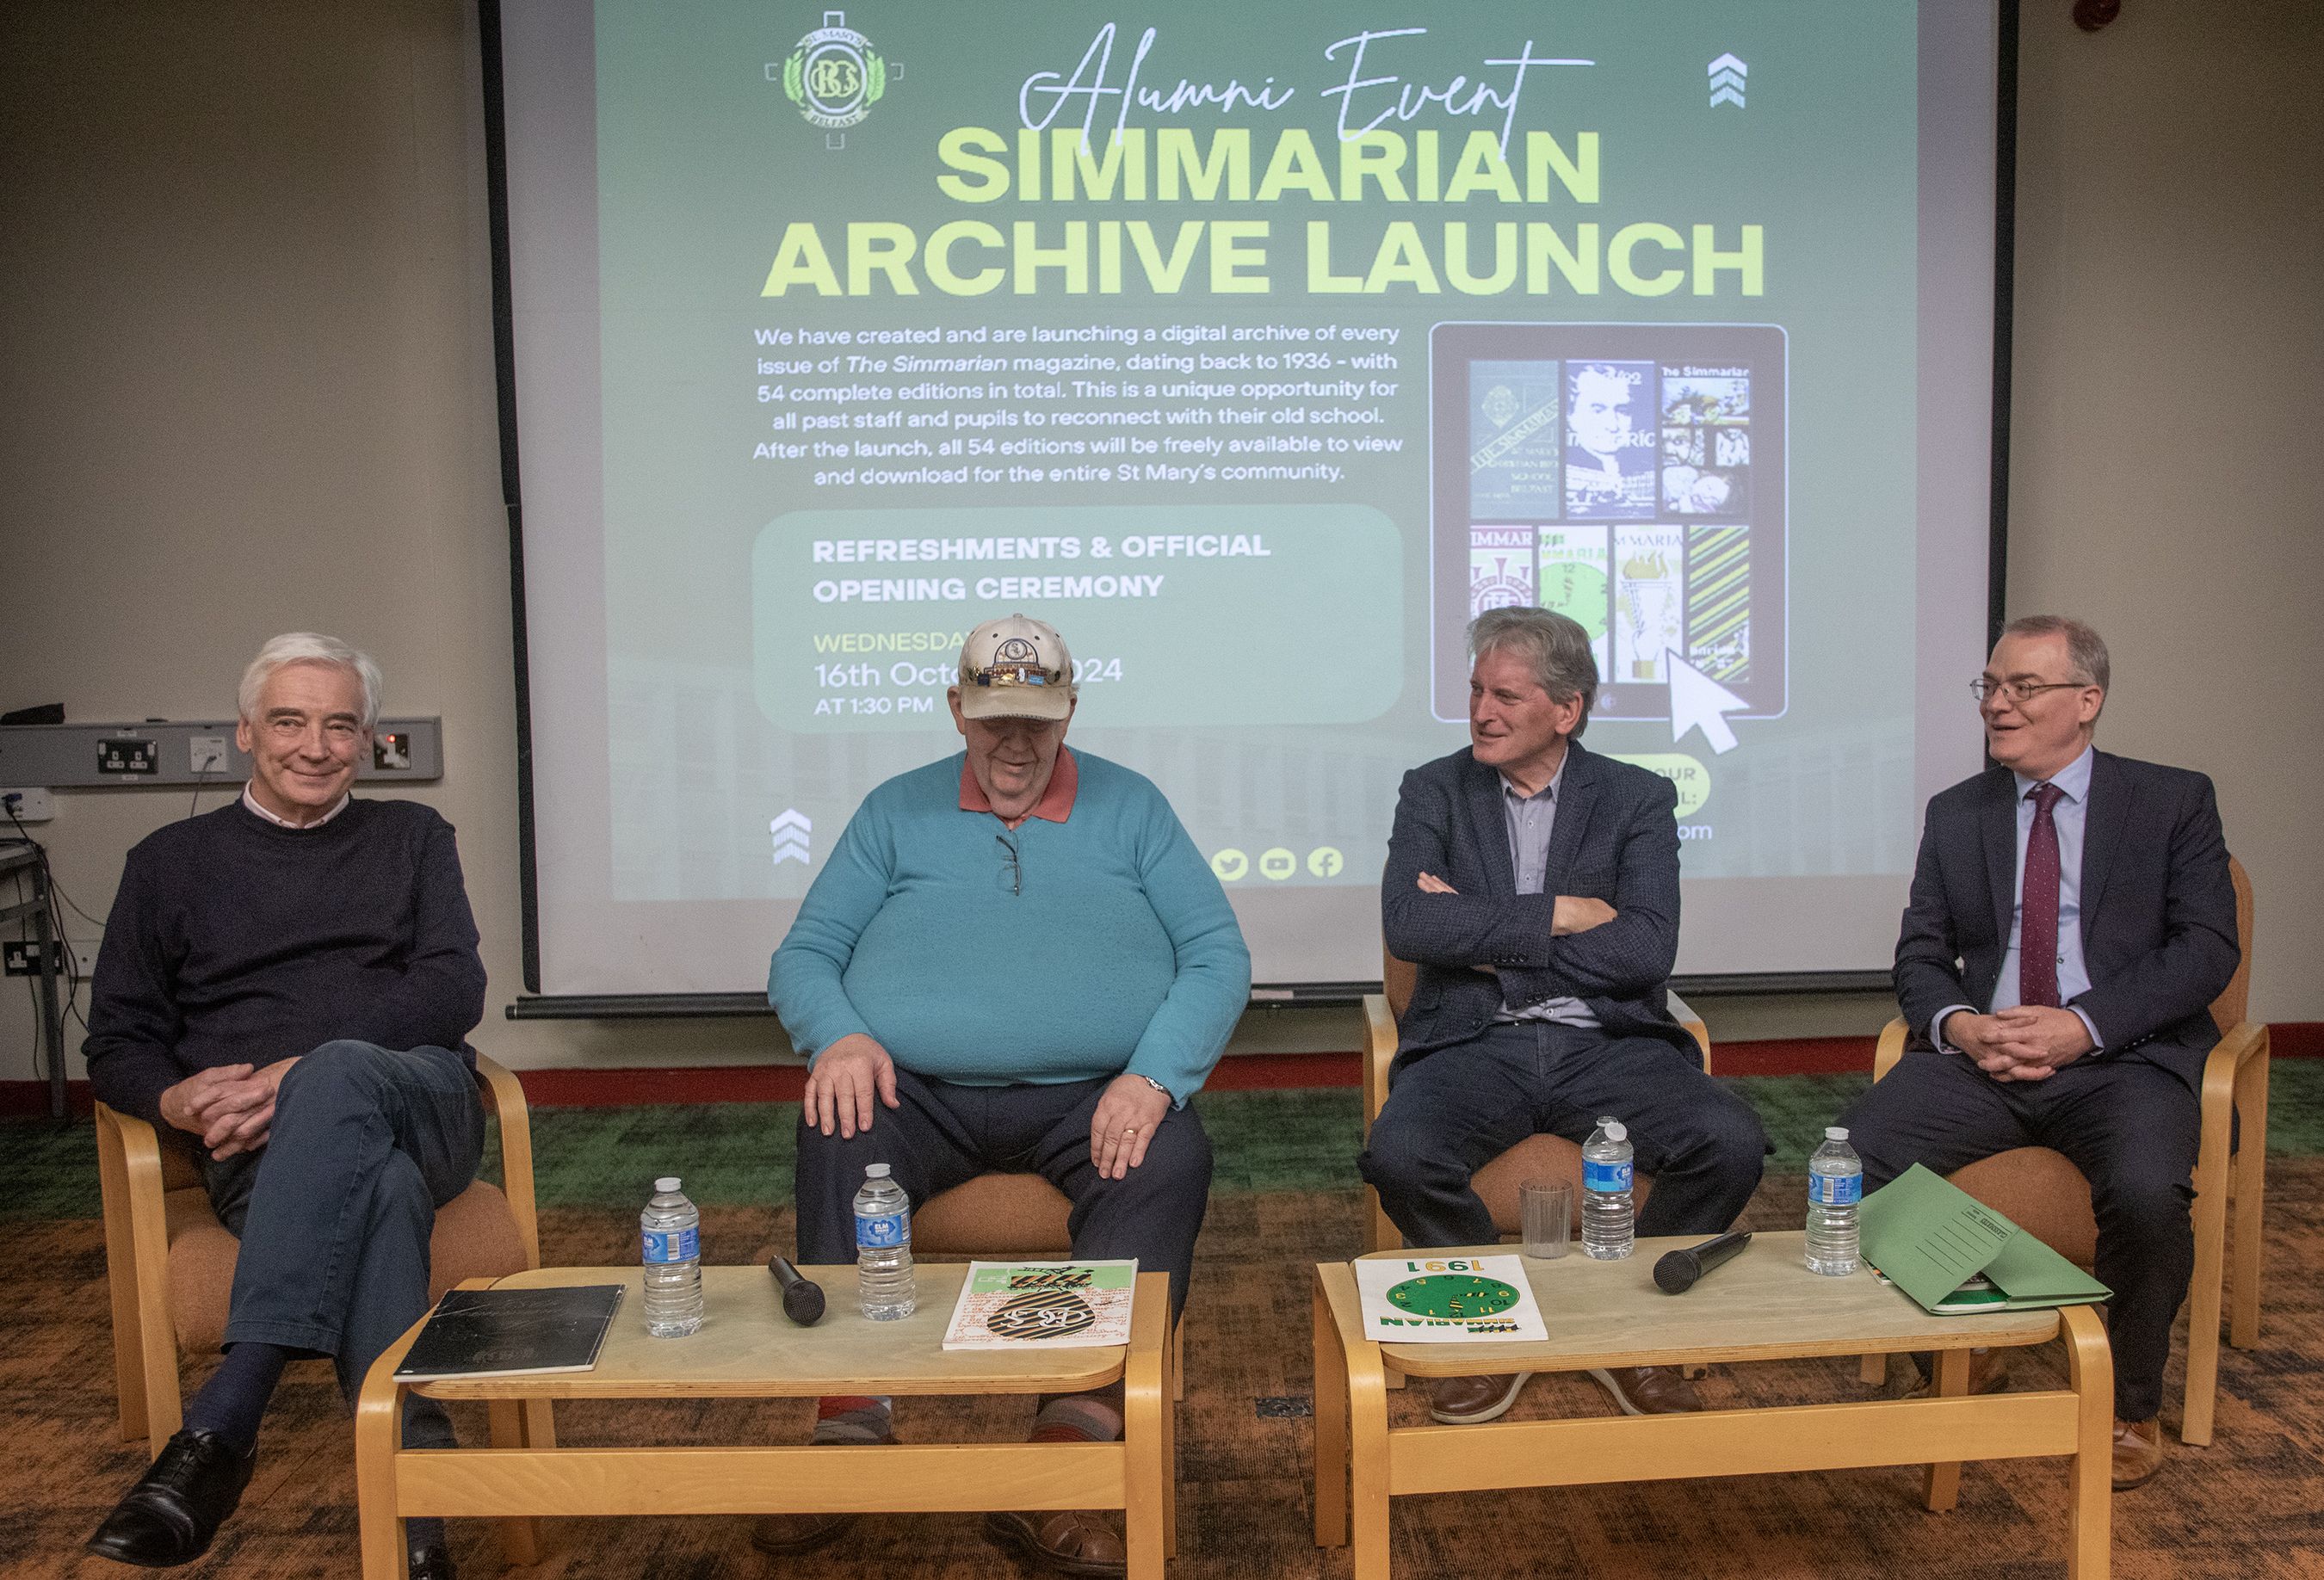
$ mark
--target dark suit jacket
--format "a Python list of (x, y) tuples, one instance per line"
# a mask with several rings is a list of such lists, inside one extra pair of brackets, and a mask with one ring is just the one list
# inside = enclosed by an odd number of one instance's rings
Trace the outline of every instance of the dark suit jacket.
[[(1681, 909), (1674, 785), (1645, 769), (1589, 752), (1572, 741), (1563, 769), (1543, 895), (1517, 895), (1499, 774), (1465, 749), (1407, 772), (1402, 784), (1383, 880), (1382, 923), (1388, 951), (1418, 966), (1416, 988), (1400, 1026), (1399, 1053), (1409, 1055), (1469, 1040), (1500, 1010), (1571, 996), (1588, 1005), (1609, 1037), (1645, 1036), (1665, 1040), (1700, 1064), (1699, 1046), (1666, 1013), (1665, 987), (1675, 953)], [(1603, 899), (1618, 913), (1615, 920), (1581, 934), (1553, 936), (1554, 903), (1559, 894)], [(1460, 891), (1452, 896), (1422, 893), (1416, 880), (1425, 869)], [(1474, 967), (1496, 966), (1499, 980)]]
[[(2202, 774), (2098, 752), (2095, 757), (2086, 815), (2080, 892), (2080, 930), (2090, 988), (2071, 1001), (2096, 1024), (2107, 1059), (2135, 1052), (2199, 1082), (2204, 1053), (2220, 1039), (2208, 1006), (2226, 988), (2239, 961), (2234, 891), (2213, 786)], [(1895, 956), (1895, 978), (1900, 1004), (1914, 1039), (1924, 1041), (1931, 1018), (1948, 1006), (1964, 1004), (1981, 1009), (1991, 1003), (2010, 931), (2016, 892), (2015, 783), (2009, 770), (1996, 766), (1932, 799)]]

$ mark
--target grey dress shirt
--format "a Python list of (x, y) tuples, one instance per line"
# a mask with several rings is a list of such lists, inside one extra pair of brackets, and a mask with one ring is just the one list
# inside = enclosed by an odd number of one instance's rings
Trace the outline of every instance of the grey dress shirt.
[[(1556, 801), (1569, 756), (1563, 758), (1549, 784), (1532, 796), (1522, 795), (1504, 776), (1502, 780), (1502, 804), (1517, 893), (1526, 896), (1545, 893), (1547, 862), (1556, 815)], [(1504, 1024), (1543, 1020), (1582, 1027), (1597, 1027), (1600, 1022), (1581, 999), (1570, 997), (1543, 1000), (1517, 1010), (1504, 1006), (1494, 1020)]]

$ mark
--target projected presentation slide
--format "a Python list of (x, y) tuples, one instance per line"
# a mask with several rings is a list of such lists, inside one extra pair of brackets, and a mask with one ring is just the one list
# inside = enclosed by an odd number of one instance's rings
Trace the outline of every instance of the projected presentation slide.
[(501, 14), (541, 991), (579, 993), (750, 990), (852, 811), (881, 779), (959, 749), (945, 694), (965, 631), (1013, 611), (1051, 620), (1072, 646), (1081, 694), (1067, 742), (1145, 773), (1167, 794), (1244, 919), (1261, 983), (1364, 980), (1380, 975), (1376, 888), (1402, 774), (1465, 744), (1469, 620), (1511, 603), (1559, 610), (1591, 633), (1602, 681), (1584, 741), (1677, 784), (1687, 892), (1681, 967), (1699, 972), (1883, 967), (1926, 793), (1977, 766), (1975, 712), (1955, 694), (1982, 650), (1991, 417), (1993, 21), (1984, 5), (1480, 4), (1389, 16), (1341, 5), (1191, 2), (1144, 14), (1064, 4), (806, 6), (729, 0), (503, 0)]

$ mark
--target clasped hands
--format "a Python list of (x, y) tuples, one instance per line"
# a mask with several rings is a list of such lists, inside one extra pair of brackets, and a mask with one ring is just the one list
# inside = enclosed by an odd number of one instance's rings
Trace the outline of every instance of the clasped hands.
[(283, 1076), (299, 1059), (292, 1056), (261, 1068), (246, 1063), (205, 1069), (163, 1090), (158, 1103), (162, 1116), (173, 1128), (200, 1136), (201, 1146), (217, 1161), (263, 1148), (269, 1139), (278, 1090)]
[[(875, 1097), (890, 1110), (899, 1107), (892, 1056), (874, 1039), (866, 1033), (850, 1033), (829, 1045), (813, 1062), (803, 1092), (803, 1117), (824, 1134), (849, 1138), (873, 1126)], [(1114, 1079), (1102, 1093), (1092, 1118), (1090, 1153), (1102, 1178), (1120, 1180), (1143, 1162), (1152, 1137), (1171, 1109), (1172, 1099), (1139, 1075), (1125, 1073)]]
[[(1555, 899), (1552, 931), (1554, 936), (1569, 936), (1587, 932), (1615, 919), (1618, 913), (1604, 901), (1591, 897), (1560, 895)], [(1417, 875), (1417, 887), (1425, 894), (1457, 895), (1459, 891), (1443, 880), (1425, 870)], [(1498, 967), (1481, 964), (1471, 968), (1481, 973), (1498, 978)]]
[(2081, 1017), (2070, 1008), (2021, 1005), (1987, 1015), (1962, 1009), (1944, 1018), (1938, 1028), (1941, 1039), (1971, 1059), (1994, 1079), (2004, 1081), (2036, 1081), (2047, 1079), (2060, 1067), (2089, 1053), (2095, 1045)]

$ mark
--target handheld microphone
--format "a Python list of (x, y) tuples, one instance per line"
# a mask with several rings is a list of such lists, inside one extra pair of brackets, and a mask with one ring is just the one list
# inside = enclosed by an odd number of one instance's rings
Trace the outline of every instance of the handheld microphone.
[(1752, 1239), (1751, 1232), (1731, 1231), (1692, 1247), (1673, 1250), (1658, 1260), (1653, 1271), (1654, 1281), (1664, 1292), (1674, 1295), (1686, 1291), (1700, 1279), (1740, 1252)]
[(819, 1285), (805, 1278), (788, 1260), (778, 1254), (770, 1260), (769, 1270), (781, 1289), (782, 1308), (789, 1319), (799, 1326), (813, 1326), (825, 1312), (825, 1292)]

